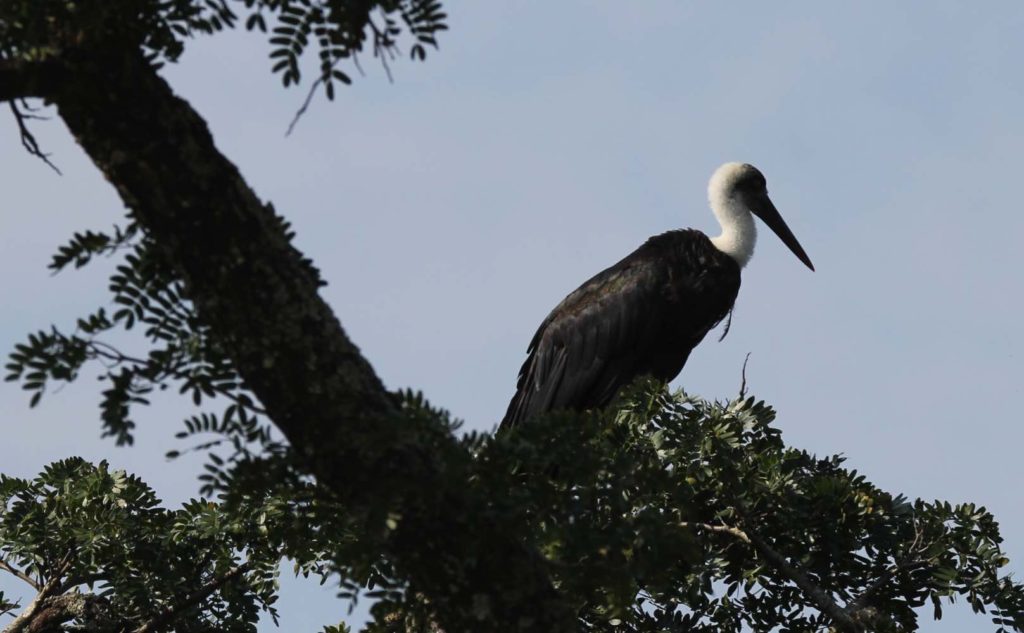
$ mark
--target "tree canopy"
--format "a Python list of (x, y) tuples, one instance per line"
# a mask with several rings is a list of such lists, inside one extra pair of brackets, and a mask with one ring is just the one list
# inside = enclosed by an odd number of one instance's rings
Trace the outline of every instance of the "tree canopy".
[(641, 381), (610, 410), (580, 415), (559, 414), (499, 436), (457, 433), (458, 423), (418, 392), (388, 392), (319, 294), (320, 272), (293, 245), (289, 225), (218, 150), (203, 120), (155, 71), (176, 60), (192, 38), (239, 26), (268, 32), (271, 66), (286, 86), (300, 83), (307, 50), (319, 60), (311, 86), (332, 99), (365, 50), (386, 65), (403, 51), (421, 61), (447, 19), (437, 0), (370, 2), (327, 0), (93, 2), (9, 0), (0, 5), (0, 98), (9, 102), (27, 149), (43, 157), (29, 129), (29, 98), (50, 103), (124, 201), (128, 217), (113, 232), (78, 232), (53, 256), (53, 271), (84, 266), (101, 253), (123, 258), (109, 282), (110, 298), (78, 321), (34, 332), (10, 354), (6, 377), (23, 385), (33, 406), (57, 383), (74, 381), (88, 367), (99, 368), (105, 383), (100, 414), (103, 433), (121, 445), (132, 443), (135, 412), (155, 390), (174, 388), (198, 407), (181, 432), (208, 458), (198, 497), (178, 509), (162, 508), (154, 491), (132, 475), (75, 458), (48, 465), (35, 480), (0, 477), (0, 568), (31, 587), (33, 600), (16, 605), (0, 594), (0, 611), (13, 616), (5, 631), (252, 630), (261, 611), (274, 615), (278, 562), (293, 559), (297, 572), (339, 583), (342, 596), (376, 599), (369, 630), (564, 631), (916, 630), (923, 605), (938, 615), (956, 597), (989, 614), (998, 630), (1024, 630), (1024, 587), (1007, 575), (997, 523), (983, 507), (906, 499), (878, 489), (836, 457), (819, 458), (783, 444), (771, 407), (744, 394), (729, 402), (712, 402)]

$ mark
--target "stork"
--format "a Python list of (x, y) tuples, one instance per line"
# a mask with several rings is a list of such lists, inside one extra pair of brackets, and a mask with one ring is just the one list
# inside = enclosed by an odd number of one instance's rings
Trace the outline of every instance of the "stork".
[(653, 237), (617, 263), (592, 277), (562, 300), (539, 326), (528, 348), (528, 356), (519, 373), (517, 387), (500, 428), (505, 429), (554, 409), (582, 410), (607, 406), (620, 389), (644, 374), (667, 383), (680, 373), (691, 351), (732, 310), (740, 285), (742, 268), (751, 260), (756, 240), (755, 215), (762, 220), (810, 270), (814, 270), (811, 261), (770, 200), (763, 174), (751, 164), (731, 162), (717, 168), (708, 185), (709, 204), (721, 227), (722, 233), (714, 238), (692, 229), (670, 231)]

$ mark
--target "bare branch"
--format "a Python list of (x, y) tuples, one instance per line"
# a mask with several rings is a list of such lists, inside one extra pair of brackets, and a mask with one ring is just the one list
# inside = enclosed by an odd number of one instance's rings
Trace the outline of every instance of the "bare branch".
[(285, 136), (290, 136), (299, 120), (306, 112), (318, 87), (323, 81), (323, 77), (321, 76), (316, 79), (311, 86), (309, 91), (306, 96), (302, 105), (296, 113), (288, 127)]
[[(286, 137), (291, 135), (299, 120), (306, 112), (319, 85), (325, 84), (325, 74), (321, 74), (312, 84), (306, 96), (302, 105), (294, 116), (286, 132)], [(344, 57), (335, 57), (326, 72), (329, 82), (331, 74), (337, 65)], [(359, 65), (354, 53), (351, 58), (356, 62), (356, 66), (362, 75), (362, 69)]]
[[(49, 154), (42, 151), (35, 137), (28, 128), (26, 122), (26, 118), (40, 118), (33, 115), (27, 115), (19, 109), (18, 105), (16, 100), (10, 100), (9, 105), (19, 128), (21, 142), (24, 148), (32, 155), (40, 159), (59, 175), (62, 175), (61, 171), (49, 160)], [(26, 107), (23, 103), (22, 107)]]
[(227, 583), (242, 574), (249, 569), (249, 563), (246, 562), (231, 569), (224, 574), (211, 580), (173, 604), (167, 606), (151, 619), (135, 629), (132, 633), (153, 633), (162, 630), (173, 622), (175, 618), (179, 616), (181, 612), (201, 602), (214, 593)]
[(125, 354), (115, 347), (102, 341), (94, 339), (88, 340), (88, 346), (91, 352), (99, 357), (105, 358), (112, 361), (116, 364), (127, 362), (132, 364), (145, 365), (146, 360)]
[(725, 325), (723, 331), (718, 340), (720, 342), (722, 342), (729, 332), (731, 327), (731, 322), (733, 311), (731, 308), (727, 315)]
[(8, 563), (6, 559), (0, 558), (0, 568), (5, 570), (29, 584), (37, 591), (41, 590), (41, 585), (24, 572), (14, 567)]
[(747, 380), (746, 373), (747, 365), (751, 354), (752, 353), (748, 352), (745, 357), (741, 372), (741, 384), (739, 392), (740, 399), (746, 396)]
[(391, 50), (395, 47), (393, 42), (385, 31), (381, 30), (372, 19), (368, 19), (368, 24), (373, 32), (374, 36), (374, 56), (379, 57), (388, 79), (389, 83), (394, 83), (392, 73), (387, 60), (387, 55), (391, 54), (394, 60), (394, 52)]
[(365, 77), (366, 75), (359, 61), (358, 54), (356, 51), (353, 51), (351, 57), (353, 64), (360, 74), (361, 76)]

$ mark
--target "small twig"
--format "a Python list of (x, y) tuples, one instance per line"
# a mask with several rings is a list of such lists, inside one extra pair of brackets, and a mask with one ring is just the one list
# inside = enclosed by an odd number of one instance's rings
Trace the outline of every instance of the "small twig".
[(223, 575), (211, 580), (198, 589), (187, 595), (178, 602), (162, 609), (158, 614), (148, 621), (135, 629), (132, 633), (154, 633), (161, 630), (168, 625), (184, 610), (197, 604), (214, 593), (225, 584), (248, 570), (250, 564), (246, 562), (231, 569)]
[(393, 84), (394, 82), (393, 76), (385, 54), (389, 49), (385, 46), (381, 45), (378, 50), (382, 51), (379, 57), (389, 82)]
[(15, 616), (13, 612), (21, 607), (20, 600), (13, 603), (4, 603), (0, 602), (0, 616), (9, 615), (13, 618)]
[(5, 570), (32, 586), (37, 591), (41, 590), (41, 585), (24, 572), (14, 567), (8, 563), (6, 559), (0, 558), (0, 568)]
[(115, 362), (115, 364), (126, 362), (142, 365), (147, 365), (146, 360), (125, 354), (115, 347), (102, 341), (94, 339), (89, 339), (88, 344), (94, 354)]
[[(100, 340), (90, 339), (88, 343), (89, 348), (97, 357), (113, 361), (107, 368), (114, 367), (122, 363), (130, 363), (143, 366), (149, 365), (146, 360), (125, 354), (115, 347)], [(250, 401), (246, 402), (238, 395), (218, 390), (217, 395), (222, 396), (239, 406), (261, 415), (267, 415), (266, 410), (256, 405)], [(178, 367), (173, 367), (157, 375), (145, 377), (152, 383), (159, 382), (162, 378), (167, 377), (180, 380), (184, 380), (188, 377), (176, 369)]]
[(295, 114), (285, 134), (286, 137), (290, 136), (297, 124), (300, 118), (306, 113), (318, 86), (322, 83), (323, 79), (322, 76), (316, 79), (311, 86), (310, 89), (305, 98), (302, 105)]
[(746, 394), (747, 381), (746, 374), (746, 370), (749, 358), (752, 353), (748, 352), (745, 357), (741, 372), (741, 384), (740, 388), (739, 393), (740, 398), (744, 398)]
[[(290, 136), (300, 119), (308, 109), (319, 85), (325, 83), (324, 79), (325, 75), (321, 74), (312, 84), (301, 106), (294, 116), (286, 132), (286, 137)], [(347, 58), (338, 56), (334, 58), (327, 71), (327, 78), (330, 74), (341, 60)], [(351, 56), (355, 64), (356, 68), (363, 74), (362, 69), (359, 64), (354, 51)]]
[(389, 50), (395, 46), (391, 43), (387, 34), (382, 32), (372, 19), (368, 19), (367, 21), (374, 35), (374, 56), (380, 59), (383, 67), (390, 83), (394, 83), (393, 77), (386, 57), (387, 53), (395, 54)]
[(19, 110), (16, 100), (10, 100), (9, 105), (19, 128), (21, 142), (24, 148), (32, 155), (38, 158), (55, 171), (59, 176), (63, 173), (49, 159), (49, 154), (42, 151), (35, 137), (28, 128), (26, 123), (26, 119), (37, 119), (41, 117), (33, 115), (28, 115)]
[[(75, 549), (74, 545), (69, 545), (68, 549), (55, 566), (47, 565), (49, 574), (51, 578), (60, 580), (69, 572), (73, 565), (73, 561), (75, 553)], [(55, 588), (60, 590), (62, 580)]]
[(733, 311), (732, 307), (728, 313), (726, 318), (726, 322), (721, 335), (718, 340), (718, 342), (722, 342), (729, 332), (731, 327), (731, 322)]

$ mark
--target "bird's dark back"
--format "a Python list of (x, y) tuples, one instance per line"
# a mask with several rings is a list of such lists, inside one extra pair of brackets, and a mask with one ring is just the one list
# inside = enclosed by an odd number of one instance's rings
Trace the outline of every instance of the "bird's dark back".
[(669, 382), (683, 367), (691, 350), (731, 310), (740, 286), (740, 268), (732, 258), (718, 250), (703, 233), (693, 230), (678, 230), (652, 237), (631, 254), (588, 280), (570, 294), (544, 320), (530, 344), (527, 359), (520, 371), (518, 385), (502, 424), (502, 429), (554, 409), (583, 410), (607, 405), (622, 387), (644, 374)]

